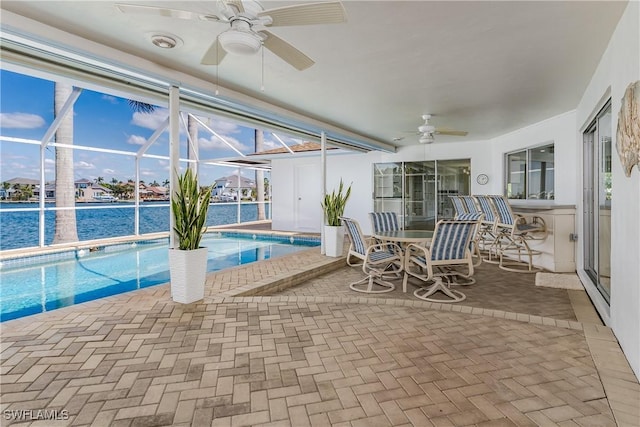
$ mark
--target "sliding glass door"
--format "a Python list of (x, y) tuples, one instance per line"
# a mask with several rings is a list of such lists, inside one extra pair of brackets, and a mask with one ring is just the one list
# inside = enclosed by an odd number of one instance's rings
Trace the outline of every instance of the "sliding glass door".
[(585, 237), (583, 241), (585, 270), (607, 302), (611, 295), (610, 275), (611, 229), (612, 179), (611, 181), (612, 142), (611, 107), (608, 103), (600, 112), (596, 118), (583, 135), (584, 149), (584, 233)]
[(460, 159), (458, 160), (447, 160), (374, 164), (374, 208), (375, 212), (392, 211), (397, 213), (402, 227), (406, 229), (416, 229), (433, 230), (437, 221), (441, 219), (453, 218), (454, 210), (449, 195), (470, 195), (470, 159)]

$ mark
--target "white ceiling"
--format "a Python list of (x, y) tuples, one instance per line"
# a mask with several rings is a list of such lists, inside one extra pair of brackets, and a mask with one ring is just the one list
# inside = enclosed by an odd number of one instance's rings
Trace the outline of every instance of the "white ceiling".
[[(490, 2), (480, 1), (344, 1), (348, 22), (343, 24), (296, 27), (274, 27), (271, 31), (292, 44), (316, 61), (314, 66), (300, 73), (267, 50), (264, 56), (264, 92), (260, 91), (262, 83), (261, 54), (248, 57), (227, 55), (217, 71), (220, 84), (234, 90), (379, 140), (390, 142), (397, 136), (406, 137), (398, 145), (417, 144), (417, 136), (410, 132), (422, 123), (421, 115), (427, 113), (436, 115), (430, 122), (437, 126), (469, 131), (466, 137), (437, 136), (437, 142), (489, 139), (575, 108), (591, 77), (627, 3), (614, 1), (509, 1)], [(227, 24), (202, 21), (189, 21), (153, 16), (122, 14), (108, 1), (3, 1), (2, 8), (60, 29), (209, 81), (216, 80), (216, 66), (200, 66), (200, 59), (217, 34), (227, 28)], [(217, 13), (216, 1), (123, 1), (121, 3), (153, 5), (205, 13)], [(185, 44), (175, 50), (162, 50), (152, 45), (145, 35), (150, 32), (166, 32), (179, 36)], [(287, 5), (294, 2), (262, 1), (266, 9)]]

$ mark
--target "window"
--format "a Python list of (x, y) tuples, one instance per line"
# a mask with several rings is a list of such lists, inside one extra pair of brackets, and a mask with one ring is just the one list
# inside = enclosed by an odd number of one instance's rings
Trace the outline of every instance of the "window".
[(506, 154), (506, 194), (508, 199), (543, 199), (550, 200), (554, 199), (554, 144), (548, 144), (546, 145)]

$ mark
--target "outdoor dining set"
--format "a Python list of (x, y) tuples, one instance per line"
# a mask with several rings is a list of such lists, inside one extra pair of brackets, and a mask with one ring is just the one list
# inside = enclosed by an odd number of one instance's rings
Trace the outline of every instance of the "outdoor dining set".
[(444, 219), (437, 222), (433, 230), (402, 230), (396, 212), (371, 212), (369, 216), (373, 232), (369, 238), (365, 237), (357, 220), (341, 217), (351, 244), (346, 257), (349, 266), (361, 266), (366, 277), (349, 285), (351, 290), (364, 293), (386, 293), (396, 289), (395, 281), (402, 280), (402, 289), (406, 294), (409, 280), (419, 284), (413, 295), (420, 299), (433, 302), (461, 302), (467, 297), (457, 287), (475, 284), (474, 269), (483, 262), (497, 264), (499, 268), (509, 271), (529, 273), (540, 271), (534, 264), (534, 256), (541, 254), (530, 247), (529, 241), (546, 239), (547, 229), (544, 220), (537, 216), (526, 217), (513, 212), (505, 196), (479, 195), (475, 196), (450, 196), (455, 212), (454, 219)]

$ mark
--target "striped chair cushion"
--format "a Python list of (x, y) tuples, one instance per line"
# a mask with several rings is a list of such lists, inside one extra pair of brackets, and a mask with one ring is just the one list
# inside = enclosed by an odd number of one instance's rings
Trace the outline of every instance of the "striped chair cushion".
[(466, 213), (468, 214), (459, 215), (456, 219), (458, 220), (473, 221), (477, 221), (481, 218), (483, 214), (481, 213)]
[(458, 217), (467, 213), (464, 202), (463, 201), (460, 196), (449, 196), (451, 200), (454, 207), (456, 213), (456, 217)]
[(372, 212), (369, 213), (373, 228), (374, 232), (389, 231), (395, 231), (399, 230), (399, 225), (397, 215), (395, 212)]
[(465, 254), (468, 249), (469, 239), (475, 223), (469, 222), (444, 221), (437, 224), (431, 245), (431, 261), (450, 260), (457, 260), (465, 258)]
[(511, 210), (506, 199), (502, 196), (490, 196), (494, 203), (498, 212), (499, 220), (502, 224), (513, 225), (515, 222), (514, 216), (512, 215)]
[(342, 221), (345, 225), (350, 239), (353, 245), (353, 249), (358, 253), (362, 255), (366, 255), (366, 245), (363, 237), (357, 224), (354, 220), (346, 218), (342, 218)]
[(379, 251), (375, 252), (371, 252), (369, 255), (369, 260), (374, 263), (375, 263), (386, 260), (392, 258), (397, 258), (397, 255), (392, 253), (388, 251)]
[(480, 212), (476, 204), (473, 196), (461, 196), (466, 206), (468, 212), (471, 213), (480, 213)]
[(478, 195), (480, 196), (475, 196), (481, 208), (482, 213), (485, 215), (484, 221), (487, 222), (491, 222), (491, 223), (495, 221), (495, 217), (494, 212), (491, 206), (491, 202), (487, 196)]

